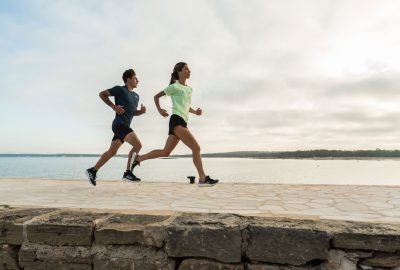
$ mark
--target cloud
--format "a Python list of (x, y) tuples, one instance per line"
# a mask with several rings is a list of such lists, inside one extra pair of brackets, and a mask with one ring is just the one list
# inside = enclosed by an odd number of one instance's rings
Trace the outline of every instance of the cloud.
[[(0, 136), (0, 152), (101, 152), (107, 145), (113, 113), (98, 97), (98, 92), (122, 83), (121, 74), (127, 68), (135, 68), (140, 81), (137, 91), (149, 112), (133, 122), (141, 137), (144, 147), (162, 147), (166, 138), (166, 121), (158, 115), (153, 104), (153, 96), (166, 87), (174, 64), (179, 61), (186, 61), (193, 72), (189, 84), (194, 88), (193, 107), (202, 107), (205, 114), (201, 117), (192, 116), (189, 125), (205, 152), (244, 150), (292, 149), (369, 147), (369, 143), (382, 148), (398, 148), (398, 96), (400, 57), (397, 53), (400, 41), (396, 38), (400, 7), (397, 1), (385, 1), (378, 4), (374, 1), (250, 1), (161, 1), (51, 1), (43, 0), (31, 2), (16, 1), (8, 8), (0, 12), (0, 34), (4, 37), (0, 44), (0, 94), (0, 116), (5, 130)], [(170, 101), (162, 98), (162, 105), (169, 109)], [(27, 140), (24, 135), (27, 128), (32, 135)], [(188, 152), (184, 147), (177, 151)]]
[(342, 96), (347, 96), (350, 94), (351, 97), (370, 97), (378, 99), (391, 99), (397, 96), (400, 85), (400, 77), (398, 72), (382, 72), (378, 73), (366, 74), (359, 78), (350, 78), (345, 81), (331, 84), (326, 90), (323, 95), (339, 97)]

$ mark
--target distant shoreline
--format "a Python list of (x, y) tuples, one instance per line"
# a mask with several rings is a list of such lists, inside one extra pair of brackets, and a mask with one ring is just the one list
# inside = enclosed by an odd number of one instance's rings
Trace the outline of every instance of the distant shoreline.
[[(304, 159), (327, 160), (333, 160), (337, 159), (344, 160), (351, 160), (358, 159), (356, 160), (387, 159), (400, 159), (400, 150), (357, 150), (353, 151), (337, 150), (323, 150), (293, 151), (238, 151), (234, 152), (208, 153), (202, 154), (202, 158), (242, 158), (265, 159)], [(5, 153), (0, 155), (0, 157), (52, 157), (100, 157), (100, 154), (34, 154), (30, 153), (14, 154)], [(182, 155), (172, 155), (167, 158), (186, 158), (191, 157), (191, 154), (186, 154)], [(117, 155), (117, 157), (127, 157), (127, 155)]]

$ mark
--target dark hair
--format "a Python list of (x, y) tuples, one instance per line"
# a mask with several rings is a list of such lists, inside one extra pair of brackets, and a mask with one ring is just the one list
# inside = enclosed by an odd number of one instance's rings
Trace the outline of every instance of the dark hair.
[(178, 72), (182, 71), (183, 67), (188, 64), (184, 63), (186, 62), (179, 62), (174, 66), (173, 73), (172, 71), (171, 76), (170, 85), (176, 82), (179, 78)]
[(123, 73), (122, 78), (124, 82), (125, 83), (126, 83), (128, 78), (131, 78), (136, 75), (134, 70), (133, 69), (129, 69), (127, 70)]

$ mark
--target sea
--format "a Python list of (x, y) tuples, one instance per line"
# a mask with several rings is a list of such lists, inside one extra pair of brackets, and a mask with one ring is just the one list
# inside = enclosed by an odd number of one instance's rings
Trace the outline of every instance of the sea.
[[(243, 158), (203, 158), (203, 164), (206, 174), (225, 183), (257, 183), (280, 184), (341, 185), (387, 185), (400, 186), (400, 159), (265, 159)], [(96, 163), (99, 157), (65, 157), (61, 156), (37, 157), (13, 156), (15, 157), (0, 157), (0, 183), (2, 178), (14, 178), (41, 179), (80, 180), (86, 180), (85, 170)], [(144, 182), (188, 182), (187, 176), (198, 176), (191, 158), (160, 158), (142, 162), (141, 166), (136, 168), (134, 172)], [(98, 181), (105, 180), (120, 181), (126, 168), (127, 157), (114, 157), (98, 171)]]

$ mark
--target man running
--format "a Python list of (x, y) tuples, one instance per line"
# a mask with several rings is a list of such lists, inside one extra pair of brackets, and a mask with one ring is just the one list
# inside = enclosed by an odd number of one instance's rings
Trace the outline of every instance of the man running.
[[(123, 175), (123, 179), (130, 181), (140, 181), (140, 178), (136, 177), (130, 170), (130, 166), (133, 154), (138, 154), (142, 146), (140, 141), (135, 132), (130, 127), (133, 116), (138, 116), (144, 114), (146, 111), (146, 107), (141, 104), (140, 110), (137, 110), (139, 99), (139, 95), (132, 89), (136, 88), (139, 82), (133, 69), (129, 69), (123, 73), (122, 78), (125, 84), (124, 86), (117, 86), (99, 93), (100, 98), (116, 112), (115, 118), (112, 124), (112, 130), (114, 134), (110, 147), (100, 158), (96, 165), (86, 170), (86, 173), (91, 184), (95, 186), (96, 184), (97, 172), (105, 163), (115, 155), (125, 140), (133, 147), (128, 156), (127, 169)], [(115, 100), (115, 104), (110, 100), (109, 96), (114, 96)]]

